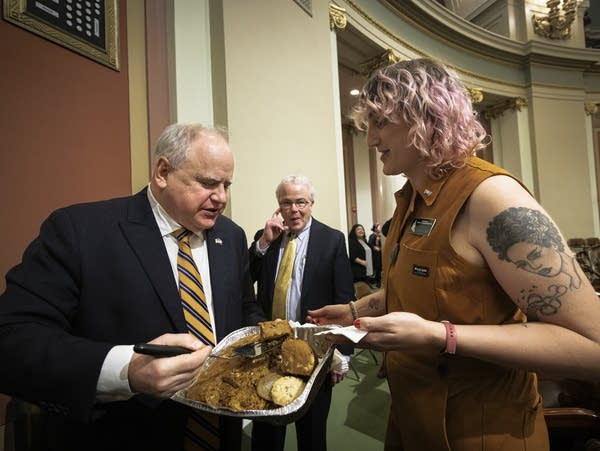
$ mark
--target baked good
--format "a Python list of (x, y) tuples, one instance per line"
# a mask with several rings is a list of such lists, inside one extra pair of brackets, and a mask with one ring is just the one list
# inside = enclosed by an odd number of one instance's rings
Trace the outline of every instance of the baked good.
[(262, 398), (268, 401), (272, 401), (271, 391), (273, 386), (274, 382), (283, 376), (282, 374), (275, 372), (270, 372), (258, 380), (256, 387), (257, 394)]
[(280, 406), (284, 406), (289, 404), (297, 398), (302, 392), (306, 384), (302, 379), (292, 376), (284, 376), (277, 379), (273, 384), (271, 391), (271, 395), (273, 402)]
[(273, 338), (283, 336), (288, 336), (293, 337), (293, 331), (290, 325), (288, 320), (276, 319), (271, 321), (259, 322), (260, 334), (262, 339)]
[(199, 401), (216, 408), (221, 406), (221, 397), (227, 397), (229, 391), (233, 390), (233, 387), (224, 384), (221, 377), (215, 377), (203, 383), (197, 383), (191, 386), (187, 391), (186, 396), (190, 399)]
[[(225, 407), (238, 411), (249, 410), (262, 410), (268, 407), (269, 403), (257, 394), (256, 387), (257, 381), (268, 373), (271, 359), (267, 354), (251, 359), (237, 357), (230, 359), (215, 359), (207, 369), (199, 375), (195, 382), (186, 392), (186, 397), (209, 405), (216, 408)], [(232, 347), (240, 345), (238, 340)]]
[(268, 407), (268, 402), (260, 397), (258, 395), (253, 386), (251, 387), (244, 387), (244, 389), (237, 389), (230, 392), (228, 397), (222, 400), (224, 406), (228, 407), (235, 411), (252, 410), (262, 410)]
[[(202, 370), (186, 393), (186, 397), (217, 408), (228, 408), (236, 411), (272, 409), (289, 404), (301, 394), (306, 385), (305, 381), (313, 372), (318, 362), (316, 355), (310, 344), (302, 339), (293, 338), (293, 330), (285, 319), (260, 323), (260, 334), (253, 334), (242, 338), (229, 345), (218, 354), (232, 357), (224, 359), (218, 358), (210, 359), (208, 366)], [(233, 348), (260, 340), (274, 337), (283, 337), (283, 343), (271, 352), (252, 358), (233, 356)]]
[(301, 339), (293, 339), (291, 338), (284, 341), (281, 347), (281, 361), (280, 368), (283, 373), (299, 376), (310, 376), (314, 370), (317, 364), (317, 358), (312, 348), (309, 343)]

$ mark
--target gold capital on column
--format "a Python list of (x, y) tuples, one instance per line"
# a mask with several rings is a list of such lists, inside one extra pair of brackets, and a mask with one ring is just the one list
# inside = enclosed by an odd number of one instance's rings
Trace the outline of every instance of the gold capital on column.
[(346, 10), (330, 2), (329, 6), (330, 28), (332, 30), (336, 29), (337, 30), (344, 30), (347, 24)]
[(593, 115), (597, 113), (598, 111), (598, 105), (595, 103), (591, 102), (587, 102), (584, 104), (584, 108), (587, 115)]
[(484, 95), (482, 89), (480, 88), (467, 87), (467, 90), (472, 103), (475, 104), (480, 103), (483, 101)]

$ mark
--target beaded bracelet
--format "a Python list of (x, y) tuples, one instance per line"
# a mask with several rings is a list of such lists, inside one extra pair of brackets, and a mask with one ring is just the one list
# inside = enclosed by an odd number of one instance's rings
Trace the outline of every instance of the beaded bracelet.
[(358, 312), (356, 307), (354, 301), (350, 301), (349, 304), (353, 320), (359, 319), (358, 318)]

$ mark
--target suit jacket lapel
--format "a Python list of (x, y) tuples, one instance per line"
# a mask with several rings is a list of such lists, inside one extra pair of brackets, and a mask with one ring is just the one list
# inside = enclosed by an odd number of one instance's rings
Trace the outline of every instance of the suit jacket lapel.
[(145, 189), (132, 198), (129, 206), (128, 217), (121, 224), (121, 228), (133, 251), (138, 258), (157, 294), (166, 312), (174, 326), (175, 330), (185, 331), (186, 327), (183, 315), (176, 282), (173, 277), (173, 273), (165, 246), (149, 204)]
[(210, 270), (213, 312), (214, 312), (216, 325), (216, 334), (219, 339), (225, 336), (225, 329), (228, 297), (227, 296), (227, 289), (230, 285), (229, 280), (232, 268), (228, 268), (228, 264), (231, 260), (232, 256), (226, 252), (227, 246), (224, 245), (227, 238), (219, 226), (218, 219), (214, 227), (206, 232), (206, 241)]
[(312, 282), (312, 280), (316, 266), (315, 264), (315, 258), (318, 258), (319, 251), (322, 247), (320, 230), (322, 225), (313, 217), (309, 233), (309, 240), (306, 255), (302, 285), (301, 294), (301, 307), (306, 306), (306, 296), (309, 291), (308, 288)]
[(268, 294), (270, 303), (272, 304), (273, 297), (274, 293), (275, 281), (278, 267), (279, 253), (283, 237), (283, 233), (277, 239), (272, 242), (265, 256), (265, 261), (263, 271), (268, 274), (270, 278), (267, 285), (269, 289)]

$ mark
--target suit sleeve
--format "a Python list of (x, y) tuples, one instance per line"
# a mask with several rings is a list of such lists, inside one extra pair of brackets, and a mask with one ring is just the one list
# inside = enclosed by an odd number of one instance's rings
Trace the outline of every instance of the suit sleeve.
[(249, 264), (249, 269), (252, 282), (257, 282), (260, 277), (262, 269), (263, 260), (263, 256), (256, 252), (256, 241), (257, 240), (253, 241), (248, 250)]
[(343, 235), (340, 233), (337, 237), (335, 263), (334, 261), (335, 294), (334, 303), (339, 304), (345, 304), (352, 300), (356, 299), (354, 292), (353, 278), (351, 268), (350, 261), (347, 253)]
[(245, 237), (243, 235), (244, 245), (243, 243), (244, 252), (242, 252), (243, 272), (244, 281), (243, 285), (244, 289), (243, 297), (244, 303), (244, 311), (245, 325), (247, 326), (256, 325), (258, 322), (267, 320), (263, 310), (257, 302), (253, 285), (256, 281), (260, 272), (260, 267), (257, 268), (255, 259), (260, 266), (260, 258), (255, 256), (253, 252), (254, 241), (248, 251), (245, 251), (247, 244)]
[(51, 215), (42, 226), (39, 237), (35, 239), (25, 251), (22, 262), (11, 270), (6, 276), (7, 288), (0, 298), (0, 353), (2, 360), (0, 367), (0, 391), (35, 403), (55, 413), (86, 420), (94, 404), (97, 379), (104, 359), (112, 345), (91, 340), (76, 335), (79, 331), (73, 330), (73, 318), (77, 316), (81, 289), (80, 270), (80, 257), (75, 230), (66, 211), (59, 210)]
[[(334, 275), (335, 293), (334, 304), (347, 304), (348, 302), (356, 299), (354, 290), (353, 277), (349, 259), (346, 249), (344, 236), (341, 232), (337, 235), (336, 254), (334, 268)], [(341, 345), (337, 347), (343, 355), (349, 355), (353, 353), (353, 346), (347, 345)]]

